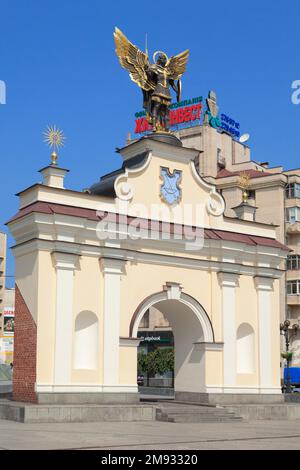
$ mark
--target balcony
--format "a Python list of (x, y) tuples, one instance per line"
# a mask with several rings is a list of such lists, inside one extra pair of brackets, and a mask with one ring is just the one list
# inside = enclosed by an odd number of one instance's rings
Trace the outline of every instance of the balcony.
[(293, 223), (287, 221), (286, 224), (286, 232), (289, 233), (300, 233), (300, 222), (296, 222), (298, 221), (292, 222)]
[(287, 304), (290, 306), (295, 306), (299, 305), (300, 307), (300, 294), (287, 294)]
[(290, 198), (286, 198), (285, 201), (285, 206), (286, 208), (295, 207), (300, 207), (300, 198), (298, 197), (292, 197)]
[(291, 269), (287, 268), (287, 272), (286, 273), (288, 282), (290, 280), (300, 279), (300, 270), (298, 269)]
[[(290, 322), (290, 328), (292, 328), (294, 324), (298, 324), (300, 319), (300, 304), (290, 304), (288, 307), (287, 314), (287, 318)], [(296, 297), (300, 297), (298, 296), (293, 296)]]

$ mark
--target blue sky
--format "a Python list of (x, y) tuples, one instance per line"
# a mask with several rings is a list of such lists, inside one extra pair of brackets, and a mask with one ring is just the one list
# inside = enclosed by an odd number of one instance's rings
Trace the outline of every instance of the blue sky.
[[(291, 103), (291, 83), (300, 78), (299, 61), (299, 31), (300, 3), (264, 0), (248, 2), (232, 0), (159, 2), (79, 0), (0, 0), (0, 80), (5, 81), (7, 88), (7, 104), (0, 106), (0, 148), (1, 168), (0, 201), (0, 230), (7, 231), (4, 222), (17, 211), (18, 201), (14, 194), (40, 180), (40, 174), (36, 172), (49, 162), (49, 151), (43, 142), (42, 132), (48, 124), (55, 124), (64, 130), (67, 140), (65, 148), (60, 152), (60, 164), (71, 170), (66, 181), (67, 187), (80, 190), (94, 182), (103, 174), (120, 166), (120, 157), (113, 151), (124, 144), (127, 133), (134, 130), (134, 113), (141, 109), (141, 93), (137, 86), (131, 83), (127, 74), (120, 66), (114, 52), (112, 31), (116, 25), (137, 45), (143, 48), (147, 31), (150, 54), (159, 49), (166, 51), (169, 56), (190, 48), (190, 59), (187, 72), (183, 79), (183, 98), (206, 96), (209, 89), (216, 90), (220, 109), (241, 123), (242, 132), (249, 132), (253, 159), (292, 168), (300, 166), (300, 134), (299, 129), (300, 106)], [(7, 275), (13, 275), (13, 258), (9, 253)]]

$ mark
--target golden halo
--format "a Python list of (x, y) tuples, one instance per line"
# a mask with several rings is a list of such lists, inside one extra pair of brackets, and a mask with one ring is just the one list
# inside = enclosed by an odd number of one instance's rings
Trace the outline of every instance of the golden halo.
[(156, 56), (159, 54), (161, 54), (165, 56), (167, 62), (169, 60), (167, 55), (162, 51), (156, 51), (153, 56), (153, 62), (156, 63)]

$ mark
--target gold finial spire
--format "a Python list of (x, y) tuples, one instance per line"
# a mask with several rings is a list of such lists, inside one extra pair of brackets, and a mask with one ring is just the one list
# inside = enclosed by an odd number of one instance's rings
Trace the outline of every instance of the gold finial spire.
[(57, 165), (57, 159), (58, 157), (56, 152), (53, 152), (51, 155), (51, 164), (53, 165)]
[(242, 198), (243, 202), (246, 203), (248, 202), (249, 193), (248, 190), (249, 190), (251, 177), (250, 177), (249, 173), (245, 172), (244, 172), (240, 174), (239, 182), (239, 186), (241, 187), (243, 191)]
[(51, 156), (51, 165), (57, 165), (57, 161), (58, 157), (57, 153), (56, 153), (60, 147), (64, 146), (65, 138), (63, 131), (59, 129), (54, 125), (55, 126), (48, 126), (45, 132), (43, 133), (45, 138), (44, 139), (44, 143), (45, 141), (52, 150), (53, 148), (53, 152)]

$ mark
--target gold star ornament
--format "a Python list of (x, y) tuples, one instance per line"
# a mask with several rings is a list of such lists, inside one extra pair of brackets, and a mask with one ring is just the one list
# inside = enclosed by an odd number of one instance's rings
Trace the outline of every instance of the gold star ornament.
[(51, 164), (53, 165), (57, 165), (57, 157), (58, 159), (57, 152), (61, 146), (62, 147), (63, 147), (66, 139), (64, 135), (62, 130), (58, 129), (55, 125), (53, 126), (48, 126), (46, 130), (43, 134), (44, 136), (44, 140), (51, 149), (53, 149), (53, 152), (51, 156), (52, 161)]

